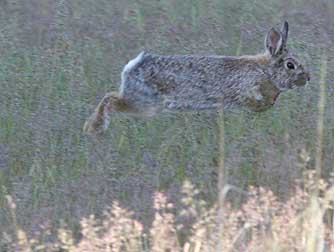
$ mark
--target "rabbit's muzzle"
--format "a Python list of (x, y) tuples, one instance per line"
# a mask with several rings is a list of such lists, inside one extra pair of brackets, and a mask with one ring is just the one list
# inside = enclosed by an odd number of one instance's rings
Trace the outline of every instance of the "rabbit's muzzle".
[(296, 86), (302, 86), (306, 85), (309, 80), (310, 82), (310, 74), (306, 72), (307, 73), (301, 73), (299, 76), (298, 74), (298, 78), (295, 83)]

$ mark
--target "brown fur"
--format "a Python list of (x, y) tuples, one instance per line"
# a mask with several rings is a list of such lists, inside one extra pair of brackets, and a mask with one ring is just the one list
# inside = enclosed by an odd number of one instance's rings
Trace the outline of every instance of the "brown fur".
[(108, 93), (103, 99), (102, 102), (106, 104), (105, 105), (109, 106), (107, 108), (109, 112), (130, 112), (134, 110), (130, 105), (128, 102), (127, 103), (120, 94), (116, 92), (110, 92), (112, 93)]
[(256, 55), (251, 55), (243, 56), (244, 59), (252, 63), (255, 62), (260, 65), (268, 65), (270, 61), (270, 59), (269, 55), (265, 54), (260, 54)]
[(119, 93), (115, 92), (109, 92), (111, 93), (107, 93), (98, 105), (95, 110), (93, 114), (89, 117), (84, 126), (84, 131), (89, 133), (96, 132), (96, 129), (103, 128), (105, 123), (105, 115), (111, 112), (134, 112), (134, 109), (121, 97)]

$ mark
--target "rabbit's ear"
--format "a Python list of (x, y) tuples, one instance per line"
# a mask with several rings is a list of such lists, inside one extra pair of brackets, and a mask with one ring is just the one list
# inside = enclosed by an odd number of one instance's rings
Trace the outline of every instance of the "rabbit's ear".
[(289, 25), (287, 21), (285, 21), (281, 29), (281, 31), (283, 42), (283, 46), (285, 47), (287, 42), (289, 29)]
[(279, 32), (273, 28), (267, 33), (267, 35), (265, 39), (265, 45), (267, 52), (269, 52), (270, 55), (273, 56), (277, 55), (281, 50), (283, 46), (283, 38), (280, 32)]

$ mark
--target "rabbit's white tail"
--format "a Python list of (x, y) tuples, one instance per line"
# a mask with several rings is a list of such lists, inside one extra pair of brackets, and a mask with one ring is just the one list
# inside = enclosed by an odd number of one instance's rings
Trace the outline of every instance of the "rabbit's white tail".
[(142, 51), (137, 57), (131, 60), (127, 63), (123, 69), (121, 76), (121, 83), (119, 91), (121, 95), (122, 94), (123, 94), (124, 87), (124, 83), (126, 82), (127, 77), (131, 70), (135, 68), (142, 60), (144, 55), (144, 51)]

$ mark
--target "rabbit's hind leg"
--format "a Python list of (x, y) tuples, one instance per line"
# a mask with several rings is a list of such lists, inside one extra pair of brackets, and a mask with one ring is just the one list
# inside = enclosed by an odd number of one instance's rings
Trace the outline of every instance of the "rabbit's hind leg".
[(90, 134), (97, 134), (101, 133), (107, 129), (110, 123), (110, 114), (113, 112), (132, 112), (132, 106), (125, 100), (123, 98), (119, 93), (115, 92), (110, 92), (105, 95), (95, 109), (95, 110), (85, 123), (83, 129), (84, 132)]
[(152, 117), (158, 113), (162, 110), (162, 97), (154, 90), (144, 82), (138, 81), (128, 81), (125, 87), (121, 88), (121, 92), (124, 99), (134, 108), (130, 112), (131, 115), (137, 117), (144, 117), (148, 118)]

